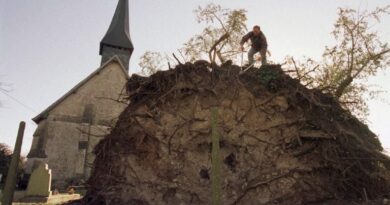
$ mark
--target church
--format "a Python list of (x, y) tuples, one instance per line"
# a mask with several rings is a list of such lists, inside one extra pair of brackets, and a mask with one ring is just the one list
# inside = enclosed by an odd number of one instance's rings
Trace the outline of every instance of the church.
[(107, 32), (101, 41), (99, 53), (102, 57), (101, 66), (95, 70), (83, 80), (76, 85), (65, 94), (35, 117), (32, 120), (38, 125), (33, 135), (33, 141), (27, 157), (27, 172), (28, 174), (41, 163), (47, 163), (52, 172), (52, 183), (54, 188), (63, 188), (70, 184), (79, 182), (85, 180), (90, 176), (92, 163), (94, 159), (93, 150), (95, 146), (110, 130), (115, 124), (119, 115), (127, 105), (125, 85), (129, 77), (129, 61), (134, 49), (129, 32), (129, 5), (128, 0), (119, 0), (117, 7)]

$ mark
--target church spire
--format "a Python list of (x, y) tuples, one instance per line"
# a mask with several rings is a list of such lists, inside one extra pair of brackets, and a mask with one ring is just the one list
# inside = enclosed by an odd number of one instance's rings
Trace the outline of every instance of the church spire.
[(103, 64), (109, 60), (109, 59), (115, 55), (117, 55), (127, 70), (128, 70), (129, 62), (132, 53), (134, 49), (133, 45), (130, 38), (129, 29), (129, 5), (128, 0), (119, 0), (116, 10), (109, 28), (106, 34), (100, 43), (100, 49), (99, 53), (102, 57), (102, 61), (101, 64)]

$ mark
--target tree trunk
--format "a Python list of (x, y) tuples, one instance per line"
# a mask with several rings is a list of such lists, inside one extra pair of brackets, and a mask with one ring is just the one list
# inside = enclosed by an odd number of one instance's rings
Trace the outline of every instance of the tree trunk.
[(342, 96), (346, 88), (353, 82), (353, 78), (350, 76), (347, 77), (347, 78), (342, 81), (339, 85), (336, 90), (335, 95), (337, 98), (338, 99)]

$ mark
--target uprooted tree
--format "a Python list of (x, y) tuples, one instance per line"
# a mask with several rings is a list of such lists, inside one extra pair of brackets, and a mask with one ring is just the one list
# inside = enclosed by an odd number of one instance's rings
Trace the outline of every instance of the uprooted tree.
[[(324, 69), (313, 60), (305, 62), (315, 68), (302, 67), (291, 57), (296, 79), (288, 75), (277, 65), (266, 65), (259, 69), (251, 68), (243, 73), (240, 67), (227, 62), (218, 55), (225, 54), (221, 42), (227, 42), (222, 31), (213, 39), (218, 44), (210, 44), (209, 50), (194, 46), (193, 59), (185, 59), (187, 53), (180, 53), (186, 63), (179, 63), (176, 67), (157, 72), (147, 77), (132, 75), (127, 84), (130, 105), (121, 114), (114, 128), (94, 149), (96, 156), (91, 177), (88, 181), (89, 191), (82, 201), (88, 204), (207, 204), (211, 202), (225, 204), (277, 204), (281, 205), (302, 204), (380, 204), (383, 198), (390, 198), (390, 158), (385, 154), (377, 136), (369, 130), (367, 126), (342, 107), (340, 103), (354, 80), (368, 77), (386, 65), (387, 44), (380, 44), (381, 51), (377, 46), (377, 36), (370, 35), (373, 39), (365, 44), (360, 41), (350, 50), (348, 36), (343, 27), (354, 10), (341, 10), (334, 34), (342, 42), (333, 48), (327, 48), (324, 57)], [(321, 74), (331, 75), (330, 82), (338, 81), (338, 87), (326, 86), (315, 80)], [(379, 9), (374, 13), (366, 13), (359, 24), (363, 24), (365, 18), (383, 13), (387, 9)], [(210, 63), (202, 60), (189, 63), (202, 56), (209, 56)], [(339, 85), (351, 78), (345, 76), (354, 77), (345, 89)], [(372, 53), (364, 58), (362, 48)], [(151, 59), (161, 54), (149, 53), (147, 57)], [(159, 60), (144, 65), (153, 67)], [(323, 73), (312, 74), (318, 70), (323, 69)]]
[[(285, 74), (278, 65), (263, 66), (259, 69), (251, 69), (241, 75), (239, 66), (225, 64), (220, 67), (203, 61), (179, 65), (173, 69), (158, 72), (148, 77), (134, 75), (129, 79), (127, 87), (130, 103), (121, 115), (115, 127), (95, 148), (96, 157), (87, 195), (83, 200), (87, 204), (136, 204), (140, 205), (159, 204), (208, 204), (220, 200), (221, 204), (277, 204), (281, 205), (300, 204), (360, 204), (365, 201), (374, 204), (390, 194), (390, 158), (385, 155), (378, 139), (367, 127), (348, 112), (341, 108), (335, 98), (316, 89), (308, 89), (297, 80)], [(213, 157), (220, 157), (220, 162), (214, 161)], [(216, 129), (219, 137), (214, 137)]]
[(389, 6), (378, 8), (373, 11), (366, 11), (360, 12), (352, 9), (340, 8), (338, 12), (338, 19), (334, 25), (334, 29), (332, 33), (336, 42), (335, 46), (326, 47), (321, 61), (316, 61), (310, 58), (301, 61), (297, 61), (292, 57), (287, 57), (287, 62), (292, 69), (293, 75), (305, 83), (308, 87), (320, 89), (333, 95), (338, 99), (343, 106), (363, 119), (368, 115), (367, 98), (375, 97), (381, 91), (372, 89), (366, 82), (369, 77), (377, 75), (380, 70), (384, 70), (390, 66), (390, 48), (388, 43), (382, 41), (378, 32), (373, 30), (374, 24), (380, 21), (381, 16), (390, 13), (390, 4)]

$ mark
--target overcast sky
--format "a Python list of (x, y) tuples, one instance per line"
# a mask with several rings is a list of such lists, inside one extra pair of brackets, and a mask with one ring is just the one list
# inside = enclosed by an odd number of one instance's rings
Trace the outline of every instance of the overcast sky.
[[(8, 83), (11, 90), (7, 95), (0, 91), (0, 142), (4, 142), (13, 147), (14, 146), (18, 123), (23, 120), (27, 122), (22, 154), (27, 154), (31, 145), (32, 137), (36, 125), (30, 120), (60, 97), (99, 66), (101, 58), (98, 54), (99, 44), (109, 25), (117, 3), (117, 0), (0, 0), (0, 82)], [(221, 1), (199, 0), (130, 0), (130, 33), (135, 48), (130, 65), (130, 72), (139, 72), (138, 59), (146, 51), (163, 51), (171, 54), (194, 34), (203, 28), (197, 24), (193, 10), (199, 5), (204, 6), (211, 2), (216, 3), (228, 8), (245, 8), (248, 12), (248, 27), (258, 23), (267, 37), (272, 55), (270, 59), (279, 63), (287, 55), (292, 55), (298, 58), (304, 56), (319, 58), (325, 46), (332, 43), (331, 33), (338, 7), (348, 7), (362, 10), (390, 4), (390, 0), (286, 0), (225, 0)], [(377, 100), (370, 100), (369, 105), (371, 110), (369, 127), (379, 136), (385, 148), (390, 148), (390, 128), (389, 123), (390, 105)], [(390, 17), (388, 16), (373, 28), (380, 32), (383, 41), (390, 42)], [(378, 77), (371, 78), (369, 83), (378, 85), (390, 92), (389, 72), (381, 72)], [(390, 102), (390, 93), (381, 96)]]

